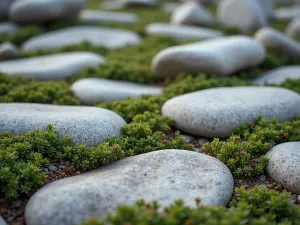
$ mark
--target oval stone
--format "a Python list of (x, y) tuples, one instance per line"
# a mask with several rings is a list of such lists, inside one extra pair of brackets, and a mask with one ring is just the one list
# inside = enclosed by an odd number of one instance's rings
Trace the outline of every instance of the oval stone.
[(121, 127), (127, 123), (117, 114), (109, 110), (95, 107), (71, 106), (59, 106), (43, 104), (17, 103), (2, 103), (0, 106), (0, 132), (8, 131), (14, 135), (21, 135), (27, 132), (37, 129), (44, 130), (48, 124), (52, 124), (59, 133), (61, 135), (70, 135), (74, 144), (80, 143), (94, 146), (108, 138), (115, 136), (121, 136)]
[(29, 58), (4, 61), (0, 62), (0, 72), (6, 73), (9, 76), (16, 76), (20, 75), (24, 77), (31, 77), (38, 80), (57, 80), (66, 78), (71, 76), (83, 70), (87, 67), (95, 67), (105, 62), (105, 59), (101, 56), (95, 53), (89, 52), (72, 52), (70, 53), (65, 53), (42, 56)]
[(259, 115), (266, 119), (276, 118), (280, 121), (292, 120), (295, 116), (300, 115), (300, 95), (293, 91), (287, 89), (274, 87), (223, 87), (221, 88), (213, 88), (186, 94), (171, 99), (164, 103), (162, 110), (163, 115), (174, 118), (176, 127), (181, 130), (193, 134), (208, 137), (212, 137), (227, 138), (233, 133), (234, 129), (245, 123), (252, 122), (256, 120)]
[(109, 102), (117, 100), (122, 100), (128, 98), (126, 97), (138, 98), (142, 95), (158, 95), (162, 93), (162, 89), (156, 86), (144, 85), (131, 82), (119, 81), (105, 79), (95, 78), (87, 78), (76, 81), (71, 87), (75, 94), (84, 104), (91, 105), (95, 103), (95, 101), (103, 102), (104, 101), (109, 101)]
[(220, 37), (186, 45), (170, 47), (159, 52), (152, 61), (153, 72), (160, 77), (165, 77), (174, 76), (182, 72), (193, 73), (201, 72), (219, 75), (230, 75), (235, 72), (260, 64), (265, 59), (265, 51), (262, 45), (252, 38), (246, 36), (236, 35), (238, 36), (224, 37)]
[(60, 180), (49, 184), (42, 188), (31, 198), (26, 207), (25, 216), (27, 225), (79, 225), (85, 220), (92, 217), (103, 217), (108, 213), (114, 211), (119, 204), (133, 204), (138, 200), (142, 198), (147, 202), (158, 200), (161, 206), (166, 206), (180, 198), (184, 200), (185, 204), (192, 207), (196, 207), (195, 198), (200, 197), (202, 205), (226, 205), (231, 197), (233, 190), (233, 178), (230, 171), (223, 163), (216, 159), (207, 155), (190, 151), (170, 149), (172, 150), (166, 150), (156, 151), (131, 157), (115, 162), (109, 164), (96, 170), (81, 175)]
[(73, 27), (65, 28), (43, 34), (33, 37), (26, 41), (23, 45), (23, 51), (34, 51), (40, 49), (48, 49), (53, 50), (64, 46), (71, 45), (79, 44), (85, 41), (89, 42), (94, 45), (99, 46), (103, 46), (106, 48), (112, 49), (125, 47), (127, 45), (135, 45), (140, 43), (141, 39), (136, 33), (129, 31), (111, 28), (105, 28), (94, 26), (77, 26)]
[(300, 166), (299, 168), (300, 160), (300, 142), (289, 142), (274, 146), (266, 155), (269, 160), (267, 168), (267, 172), (270, 177), (285, 188), (293, 193), (300, 194)]

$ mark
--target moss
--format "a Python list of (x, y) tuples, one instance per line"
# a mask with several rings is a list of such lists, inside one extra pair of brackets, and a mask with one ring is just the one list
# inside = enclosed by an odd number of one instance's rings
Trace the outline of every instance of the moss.
[(265, 188), (259, 189), (256, 187), (254, 189), (247, 191), (242, 188), (236, 189), (236, 192), (239, 197), (231, 202), (231, 208), (226, 208), (222, 206), (200, 206), (201, 199), (195, 199), (195, 208), (190, 207), (185, 205), (183, 200), (178, 200), (168, 206), (162, 208), (158, 202), (147, 203), (143, 200), (138, 201), (132, 206), (122, 205), (118, 207), (115, 213), (108, 215), (104, 220), (99, 220), (92, 218), (81, 225), (127, 225), (131, 224), (140, 225), (194, 225), (199, 224), (203, 225), (220, 224), (243, 225), (241, 224), (256, 225), (260, 225), (264, 224), (271, 225), (279, 224), (284, 225), (291, 225), (300, 223), (299, 212), (300, 208), (292, 204), (288, 197), (288, 194), (281, 194), (275, 191), (269, 191)]

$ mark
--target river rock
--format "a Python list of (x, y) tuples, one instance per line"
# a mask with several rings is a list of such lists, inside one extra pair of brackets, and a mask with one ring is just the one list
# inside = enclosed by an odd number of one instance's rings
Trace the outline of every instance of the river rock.
[(11, 35), (15, 33), (21, 29), (16, 25), (12, 23), (8, 22), (2, 22), (4, 23), (0, 23), (0, 35)]
[(255, 31), (260, 28), (266, 26), (268, 22), (267, 17), (263, 9), (259, 3), (255, 0), (224, 0), (220, 2), (217, 11), (217, 15), (219, 22), (225, 25), (238, 28), (241, 32), (246, 33), (250, 32)]
[(173, 25), (165, 23), (152, 23), (147, 26), (146, 29), (147, 34), (150, 35), (166, 36), (175, 38), (181, 41), (193, 40), (201, 40), (213, 38), (223, 36), (223, 33), (219, 31), (201, 27), (188, 26), (184, 25)]
[(1, 60), (10, 59), (18, 56), (19, 54), (19, 49), (13, 44), (9, 42), (4, 42), (4, 43), (0, 45), (0, 58)]
[(109, 110), (96, 107), (72, 106), (59, 106), (43, 104), (17, 103), (2, 103), (0, 106), (0, 132), (7, 131), (14, 135), (21, 135), (27, 132), (37, 129), (44, 130), (48, 124), (52, 124), (59, 133), (61, 135), (70, 135), (74, 144), (80, 143), (93, 146), (98, 144), (108, 138), (121, 135), (121, 127), (127, 123), (117, 114)]
[(245, 123), (252, 122), (256, 120), (259, 115), (266, 119), (276, 118), (280, 121), (286, 121), (291, 119), (300, 114), (300, 95), (297, 93), (288, 89), (273, 87), (223, 87), (221, 88), (213, 88), (186, 94), (171, 99), (164, 103), (162, 110), (163, 115), (174, 118), (176, 128), (191, 134), (207, 137), (212, 137), (227, 138), (233, 133), (234, 129)]
[(154, 7), (158, 5), (158, 0), (118, 0), (119, 4), (123, 7), (137, 7), (135, 6), (140, 7)]
[(156, 199), (162, 207), (167, 206), (179, 198), (184, 199), (185, 204), (192, 207), (196, 207), (195, 198), (200, 197), (202, 205), (226, 205), (231, 197), (233, 189), (233, 178), (229, 170), (223, 163), (216, 159), (207, 155), (190, 151), (169, 149), (171, 150), (166, 150), (156, 151), (131, 157), (115, 162), (111, 163), (96, 170), (81, 175), (60, 180), (49, 184), (42, 188), (31, 198), (26, 207), (25, 216), (27, 225), (79, 225), (85, 220), (92, 217), (103, 217), (108, 213), (114, 211), (119, 204), (127, 204), (132, 205), (138, 200), (142, 198), (147, 202), (151, 202)]
[(255, 39), (261, 43), (265, 48), (265, 49), (277, 52), (281, 55), (285, 55), (289, 57), (300, 57), (300, 44), (296, 41), (287, 36), (279, 31), (269, 27), (267, 27), (260, 29), (255, 35)]
[(267, 172), (270, 177), (285, 188), (293, 193), (300, 194), (300, 169), (299, 165), (300, 161), (300, 142), (288, 142), (286, 143), (280, 144), (273, 147), (266, 155), (269, 160), (267, 168)]
[(299, 16), (295, 18), (288, 24), (288, 25), (285, 32), (287, 35), (293, 38), (299, 39), (300, 37), (300, 16)]
[(5, 221), (1, 215), (0, 216), (0, 225), (7, 225), (6, 221)]
[(114, 12), (105, 11), (95, 10), (83, 10), (80, 14), (80, 19), (82, 22), (91, 23), (112, 23), (131, 24), (136, 23), (138, 20), (137, 15), (132, 13)]
[(109, 80), (108, 79), (92, 78), (86, 78), (77, 81), (72, 85), (72, 89), (77, 97), (81, 100), (82, 103), (89, 105), (91, 105), (97, 101), (101, 102), (106, 101), (111, 102), (117, 100), (122, 100), (128, 98), (126, 97), (138, 98), (142, 95), (158, 95), (162, 93), (162, 89), (156, 86), (144, 85), (130, 82)]
[(14, 1), (10, 8), (10, 18), (13, 22), (18, 23), (42, 23), (62, 19), (76, 18), (79, 12), (83, 9), (85, 4), (85, 0), (45, 0), (41, 1), (37, 0), (23, 0), (19, 1)]
[(268, 71), (264, 73), (253, 81), (256, 84), (275, 84), (279, 85), (284, 82), (288, 79), (300, 79), (300, 66), (282, 66), (284, 67), (277, 68), (270, 71)]
[(95, 53), (89, 52), (73, 52), (69, 53), (63, 53), (44, 56), (33, 57), (29, 58), (6, 61), (0, 62), (0, 72), (6, 73), (9, 76), (14, 76), (21, 75), (24, 77), (31, 77), (38, 80), (54, 80), (63, 79), (71, 76), (83, 70), (87, 67), (95, 67), (105, 62), (105, 59), (101, 56)]
[(236, 35), (238, 36), (225, 37), (221, 37), (185, 45), (171, 47), (163, 50), (156, 55), (152, 61), (152, 65), (154, 72), (157, 76), (163, 77), (174, 76), (182, 72), (193, 73), (202, 72), (220, 75), (229, 75), (240, 70), (260, 64), (265, 59), (265, 52), (263, 47), (256, 41), (249, 37)]
[(43, 34), (33, 37), (26, 41), (23, 46), (23, 51), (34, 51), (40, 49), (49, 49), (53, 50), (67, 45), (72, 45), (79, 44), (85, 41), (89, 42), (97, 46), (103, 46), (106, 48), (112, 49), (125, 47), (127, 45), (135, 45), (140, 43), (141, 39), (136, 33), (129, 31), (111, 28), (105, 28), (94, 26), (77, 26), (73, 27), (65, 28)]
[(259, 5), (260, 5), (264, 12), (267, 17), (268, 18), (272, 19), (274, 17), (273, 6), (273, 0), (256, 0)]
[(176, 8), (173, 12), (171, 19), (171, 23), (177, 25), (181, 24), (190, 25), (195, 25), (197, 26), (204, 25), (206, 26), (214, 24), (214, 19), (210, 12), (207, 10), (200, 4), (195, 1), (190, 1), (192, 2), (187, 2), (180, 6)]
[(9, 9), (11, 4), (12, 4), (14, 0), (1, 0), (0, 3), (0, 17), (2, 18), (6, 18), (8, 15)]
[(175, 11), (174, 10), (180, 6), (181, 6), (181, 3), (177, 2), (166, 2), (164, 3), (163, 4), (161, 8), (162, 10), (163, 11), (167, 13), (171, 13)]

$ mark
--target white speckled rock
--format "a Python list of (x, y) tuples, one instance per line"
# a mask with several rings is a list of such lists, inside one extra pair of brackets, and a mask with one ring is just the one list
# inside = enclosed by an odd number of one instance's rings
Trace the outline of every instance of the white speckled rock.
[(121, 127), (127, 123), (117, 114), (109, 110), (96, 107), (70, 106), (59, 106), (43, 104), (17, 103), (2, 103), (0, 106), (0, 132), (7, 131), (15, 135), (21, 135), (27, 132), (37, 129), (43, 130), (48, 124), (52, 124), (59, 133), (61, 135), (71, 135), (73, 143), (81, 143), (94, 146), (108, 138), (114, 136), (121, 136)]
[(272, 28), (267, 27), (260, 29), (255, 35), (255, 39), (259, 42), (268, 50), (276, 51), (277, 52), (282, 55), (285, 55), (291, 57), (300, 57), (300, 44), (296, 41), (292, 39), (284, 34)]
[(268, 71), (264, 73), (259, 77), (252, 81), (256, 84), (278, 84), (278, 85), (282, 83), (288, 79), (300, 79), (300, 66), (285, 66), (278, 68)]
[(217, 11), (217, 16), (219, 21), (223, 24), (228, 26), (232, 26), (238, 28), (242, 32), (246, 33), (257, 30), (262, 27), (267, 25), (267, 17), (264, 11), (261, 6), (257, 1), (253, 0), (225, 0), (220, 2)]
[(276, 118), (280, 121), (284, 121), (289, 120), (300, 114), (300, 95), (293, 91), (284, 88), (266, 87), (226, 87), (222, 88), (214, 88), (182, 95), (169, 100), (162, 106), (162, 114), (174, 118), (176, 127), (181, 130), (193, 134), (208, 137), (216, 137), (225, 138), (230, 136), (234, 129), (245, 123), (252, 122), (260, 115), (266, 119)]
[(178, 25), (173, 25), (165, 23), (151, 23), (153, 24), (149, 24), (146, 28), (146, 31), (148, 35), (155, 35), (172, 37), (182, 41), (188, 41), (186, 40), (196, 39), (201, 40), (213, 38), (223, 36), (223, 33), (219, 31), (205, 28), (192, 26)]
[(229, 75), (240, 70), (260, 64), (265, 59), (265, 52), (263, 46), (255, 40), (246, 36), (233, 36), (229, 37), (222, 37), (181, 46), (176, 46), (165, 49), (158, 53), (154, 58), (152, 62), (152, 65), (155, 75), (162, 77), (174, 76), (182, 72), (187, 72), (191, 73), (202, 72), (210, 73), (220, 75)]
[(0, 17), (2, 18), (6, 18), (8, 15), (9, 9), (11, 4), (12, 4), (14, 0), (1, 0), (0, 3)]
[(214, 19), (210, 12), (204, 8), (201, 4), (197, 3), (198, 2), (190, 1), (192, 2), (187, 2), (180, 6), (176, 8), (173, 12), (171, 19), (171, 23), (177, 25), (181, 24), (190, 25), (210, 25), (214, 24)]
[(4, 43), (0, 45), (0, 58), (1, 60), (6, 59), (10, 59), (15, 57), (19, 55), (19, 49), (13, 44), (9, 42), (4, 42)]
[(162, 93), (162, 89), (156, 86), (144, 85), (130, 82), (110, 80), (106, 79), (94, 78), (87, 78), (76, 81), (72, 86), (72, 89), (77, 97), (81, 100), (81, 102), (88, 105), (91, 105), (97, 101), (101, 102), (106, 101), (112, 102), (111, 101), (126, 99), (127, 97), (138, 98), (142, 95), (158, 95)]
[(281, 7), (274, 10), (274, 15), (276, 20), (290, 20), (298, 16), (300, 16), (300, 5), (292, 5), (294, 6)]
[(16, 32), (20, 30), (20, 28), (16, 25), (12, 23), (8, 22), (2, 22), (4, 23), (0, 23), (0, 35), (11, 35)]
[(54, 80), (63, 79), (71, 76), (83, 70), (87, 67), (95, 67), (105, 62), (105, 59), (101, 56), (95, 53), (89, 52), (72, 52), (70, 53), (65, 53), (43, 56), (21, 59), (0, 62), (0, 72), (6, 73), (10, 76), (22, 75), (24, 77), (32, 77), (38, 80)]
[(172, 203), (179, 198), (184, 199), (185, 204), (195, 208), (196, 205), (194, 199), (200, 197), (202, 205), (226, 205), (231, 197), (233, 189), (233, 178), (227, 167), (220, 161), (204, 154), (182, 150), (162, 150), (131, 157), (109, 164), (94, 171), (77, 176), (60, 180), (47, 185), (40, 190), (31, 198), (26, 207), (25, 216), (27, 225), (79, 225), (86, 219), (93, 217), (102, 217), (116, 209), (118, 204), (133, 204), (138, 200), (142, 198), (147, 202), (158, 200), (161, 206), (166, 206)]
[(20, 23), (41, 23), (56, 20), (68, 18), (73, 18), (77, 16), (79, 12), (83, 9), (85, 4), (85, 0), (23, 0), (19, 1), (16, 1), (11, 5), (10, 10), (10, 18), (13, 22)]
[(118, 0), (118, 1), (122, 7), (134, 7), (136, 6), (141, 7), (139, 6), (144, 7), (154, 7), (158, 5), (158, 0)]
[(296, 38), (300, 38), (300, 16), (299, 16), (295, 18), (288, 24), (288, 25), (285, 31), (286, 34), (291, 37)]
[(87, 41), (95, 45), (99, 46), (103, 46), (110, 49), (121, 48), (127, 45), (135, 45), (140, 43), (141, 39), (136, 33), (130, 31), (122, 30), (111, 28), (105, 28), (94, 26), (77, 26), (73, 27), (65, 28), (62, 29), (43, 34), (33, 37), (26, 41), (23, 45), (23, 51), (32, 51), (40, 49), (56, 49), (67, 45), (78, 44), (82, 43), (83, 41)]
[(300, 169), (299, 165), (300, 161), (300, 142), (288, 142), (286, 143), (280, 144), (273, 147), (266, 155), (269, 160), (267, 168), (267, 172), (270, 177), (285, 188), (293, 193), (300, 194)]
[(105, 11), (95, 10), (83, 10), (80, 14), (80, 20), (87, 23), (103, 23), (108, 22), (125, 24), (129, 24), (136, 23), (138, 20), (137, 15), (132, 13), (114, 12)]

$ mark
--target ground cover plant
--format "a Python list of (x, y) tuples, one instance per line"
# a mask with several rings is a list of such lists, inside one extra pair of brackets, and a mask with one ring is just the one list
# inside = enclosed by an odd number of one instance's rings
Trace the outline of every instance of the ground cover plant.
[[(290, 121), (279, 122), (275, 119), (269, 120), (259, 117), (255, 122), (242, 125), (227, 139), (210, 139), (202, 147), (197, 141), (200, 137), (193, 137), (192, 141), (186, 141), (184, 134), (175, 129), (173, 119), (161, 115), (161, 106), (170, 98), (187, 93), (210, 88), (253, 85), (251, 81), (265, 71), (288, 65), (299, 65), (299, 59), (286, 57), (275, 52), (267, 52), (267, 57), (261, 65), (238, 72), (230, 77), (218, 77), (213, 74), (182, 74), (174, 78), (162, 79), (154, 76), (151, 69), (151, 60), (161, 49), (194, 41), (183, 42), (168, 37), (150, 36), (145, 33), (145, 26), (154, 22), (169, 22), (170, 14), (151, 8), (132, 8), (120, 11), (136, 13), (139, 18), (139, 24), (123, 25), (113, 23), (95, 24), (95, 26), (113, 27), (137, 32), (144, 39), (139, 45), (111, 50), (86, 42), (76, 45), (69, 45), (56, 50), (42, 50), (20, 54), (17, 58), (21, 58), (76, 51), (89, 51), (103, 55), (108, 62), (95, 68), (89, 68), (63, 81), (38, 81), (31, 79), (0, 74), (0, 103), (23, 102), (63, 105), (80, 105), (80, 101), (71, 90), (71, 84), (82, 78), (93, 77), (136, 82), (164, 87), (163, 94), (156, 96), (146, 95), (136, 99), (129, 98), (111, 102), (95, 102), (95, 106), (109, 109), (119, 114), (128, 124), (122, 128), (122, 137), (108, 139), (94, 147), (81, 144), (72, 145), (72, 137), (60, 135), (50, 123), (44, 130), (37, 130), (18, 136), (5, 132), (0, 133), (0, 215), (7, 219), (8, 212), (5, 207), (20, 199), (27, 201), (30, 195), (49, 182), (59, 179), (44, 170), (50, 165), (67, 164), (81, 173), (95, 169), (108, 163), (132, 156), (162, 149), (184, 149), (194, 151), (199, 148), (205, 153), (218, 159), (228, 166), (236, 181), (241, 179), (246, 185), (253, 181), (257, 182), (260, 175), (264, 174), (268, 160), (264, 155), (272, 147), (278, 144), (291, 141), (300, 141), (300, 116)], [(251, 190), (236, 189), (232, 200), (227, 207), (202, 207), (200, 198), (195, 200), (196, 208), (187, 207), (182, 199), (162, 210), (157, 202), (147, 203), (142, 200), (133, 206), (120, 206), (115, 213), (102, 220), (92, 219), (84, 223), (84, 225), (100, 225), (104, 224), (121, 225), (163, 224), (167, 225), (184, 224), (188, 225), (199, 224), (274, 224), (288, 225), (300, 223), (299, 207), (290, 200), (291, 194), (269, 191), (265, 188), (257, 187)], [(84, 24), (80, 22), (61, 21), (40, 25), (27, 25), (11, 36), (0, 36), (0, 44), (9, 40), (19, 46), (33, 36), (60, 28)], [(286, 81), (280, 85), (273, 85), (290, 89), (300, 93), (300, 79)], [(235, 29), (214, 24), (213, 28), (223, 31), (227, 35), (240, 33)], [(283, 31), (288, 23), (273, 21), (270, 26)], [(99, 0), (90, 0), (87, 7), (96, 8), (99, 4)], [(14, 219), (20, 218), (20, 225), (24, 223), (23, 212)], [(215, 6), (207, 6), (211, 11), (215, 13)], [(68, 176), (76, 174), (71, 172)]]

